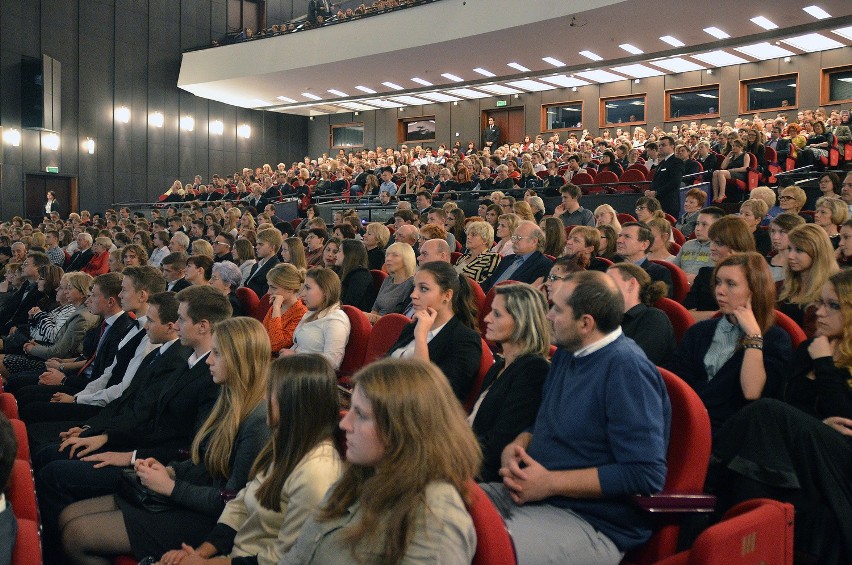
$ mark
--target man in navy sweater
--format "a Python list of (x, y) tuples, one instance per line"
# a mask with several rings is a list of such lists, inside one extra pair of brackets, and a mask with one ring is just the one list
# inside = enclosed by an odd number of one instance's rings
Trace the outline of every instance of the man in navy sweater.
[(664, 485), (671, 414), (669, 399), (660, 374), (634, 342), (623, 335), (619, 326), (624, 302), (614, 282), (601, 272), (589, 271), (573, 274), (556, 289), (548, 317), (553, 327), (553, 342), (559, 347), (543, 389), (543, 398), (535, 424), (503, 449), (500, 473), (504, 482), (483, 485), (512, 532), (520, 563), (556, 562), (570, 564), (618, 564), (625, 552), (644, 543), (652, 534), (648, 519), (626, 499), (628, 495), (658, 493)]

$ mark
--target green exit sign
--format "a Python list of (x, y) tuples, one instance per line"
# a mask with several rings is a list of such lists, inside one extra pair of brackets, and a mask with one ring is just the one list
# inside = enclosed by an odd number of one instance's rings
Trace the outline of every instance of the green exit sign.
[(55, 166), (47, 166), (46, 168), (46, 172), (51, 173), (59, 173), (59, 168)]
[(507, 106), (507, 101), (503, 100), (501, 100), (496, 102), (496, 107), (503, 107)]

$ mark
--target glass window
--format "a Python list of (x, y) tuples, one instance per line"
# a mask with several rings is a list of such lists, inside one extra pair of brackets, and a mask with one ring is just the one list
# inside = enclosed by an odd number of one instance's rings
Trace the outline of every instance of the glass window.
[(689, 89), (666, 91), (666, 120), (675, 120), (697, 116), (714, 116), (719, 114), (719, 85)]
[(825, 104), (829, 103), (844, 102), (852, 100), (852, 67), (846, 67), (840, 69), (824, 71), (828, 97), (823, 103)]
[(565, 102), (546, 105), (542, 106), (542, 131), (547, 131), (569, 129), (583, 129), (583, 105), (581, 101), (577, 102)]
[(741, 113), (763, 110), (784, 108), (797, 106), (797, 75), (788, 75), (769, 79), (763, 79), (752, 81), (744, 81), (745, 103)]
[(646, 95), (635, 96), (615, 98), (604, 98), (600, 99), (601, 109), (601, 127), (614, 124), (626, 124), (645, 123), (645, 111)]
[(363, 147), (364, 143), (364, 125), (362, 121), (361, 123), (353, 123), (334, 125), (331, 126), (331, 146), (335, 148)]

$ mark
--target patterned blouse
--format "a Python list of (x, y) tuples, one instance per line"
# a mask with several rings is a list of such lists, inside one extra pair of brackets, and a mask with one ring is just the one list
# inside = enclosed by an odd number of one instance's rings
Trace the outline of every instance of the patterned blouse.
[(471, 258), (471, 254), (467, 253), (460, 258), (456, 264), (457, 271), (467, 276), (480, 284), (490, 276), (500, 262), (502, 258), (499, 254), (491, 251), (487, 251), (479, 254), (475, 258)]

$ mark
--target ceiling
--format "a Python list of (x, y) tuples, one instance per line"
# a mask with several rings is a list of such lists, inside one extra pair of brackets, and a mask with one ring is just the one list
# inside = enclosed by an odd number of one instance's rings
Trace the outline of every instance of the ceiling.
[[(178, 86), (196, 95), (238, 106), (309, 115), (424, 104), (622, 80), (751, 62), (831, 49), (845, 49), (852, 64), (852, 2), (829, 0), (814, 5), (827, 14), (803, 11), (810, 3), (776, 0), (769, 9), (743, 7), (733, 2), (681, 2), (677, 4), (661, 0), (571, 0), (535, 0), (520, 14), (516, 0), (445, 0), (337, 25), (184, 54)], [(710, 26), (722, 31), (712, 36)], [(772, 21), (751, 20), (762, 16)]]

